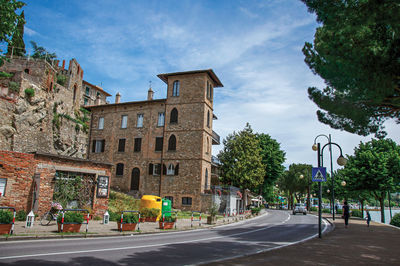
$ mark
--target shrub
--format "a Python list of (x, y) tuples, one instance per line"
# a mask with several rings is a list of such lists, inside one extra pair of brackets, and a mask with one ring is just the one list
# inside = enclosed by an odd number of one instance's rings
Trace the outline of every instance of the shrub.
[(21, 210), (17, 212), (16, 216), (16, 220), (19, 221), (25, 221), (27, 216), (26, 212), (24, 211), (26, 210)]
[(164, 217), (164, 222), (175, 222), (176, 220), (176, 218), (171, 216), (166, 216), (168, 217)]
[(119, 221), (120, 219), (120, 214), (115, 212), (113, 212), (109, 210), (108, 209), (109, 215), (110, 222), (111, 221)]
[[(64, 217), (64, 223), (74, 223), (81, 224), (84, 220), (82, 213), (73, 211), (74, 212), (65, 212)], [(57, 221), (59, 223), (61, 223), (62, 218), (62, 214), (60, 214), (59, 216), (58, 214)]]
[(25, 88), (25, 92), (24, 90), (26, 96), (30, 98), (33, 97), (34, 97), (35, 93), (35, 90), (31, 87), (26, 89)]
[(251, 213), (254, 215), (258, 215), (261, 209), (262, 208), (256, 207), (251, 209)]
[(0, 224), (10, 224), (12, 222), (13, 218), (13, 213), (11, 211), (5, 210), (0, 210)]
[(58, 74), (57, 76), (57, 80), (56, 82), (61, 85), (64, 86), (67, 78), (65, 75)]
[(15, 93), (19, 92), (20, 86), (17, 82), (11, 81), (8, 84), (9, 90)]
[(110, 191), (109, 195), (109, 199), (115, 200), (117, 197), (117, 193), (113, 191)]
[(138, 215), (134, 213), (124, 213), (123, 218), (123, 222), (126, 223), (138, 223)]
[(5, 72), (4, 71), (0, 71), (0, 78), (10, 78), (14, 76), (14, 74)]
[(390, 222), (391, 225), (398, 227), (400, 227), (400, 213), (396, 213), (393, 217)]
[(310, 207), (310, 211), (317, 211), (318, 210), (317, 207)]
[(98, 216), (94, 216), (93, 220), (94, 219), (96, 221), (101, 221), (102, 219), (102, 217)]
[(323, 210), (322, 208), (322, 213), (330, 213), (331, 212), (330, 209), (328, 209), (324, 208)]
[(351, 215), (355, 217), (358, 217), (362, 218), (363, 216), (361, 211), (357, 209), (353, 209), (355, 210), (352, 210)]
[(212, 205), (209, 209), (208, 211), (211, 217), (212, 216), (216, 216), (218, 213), (218, 208), (217, 204), (212, 204)]
[(160, 209), (154, 208), (144, 208), (139, 212), (141, 213), (141, 217), (157, 217), (159, 215)]
[(339, 209), (335, 212), (338, 214), (343, 214), (343, 210), (341, 209)]

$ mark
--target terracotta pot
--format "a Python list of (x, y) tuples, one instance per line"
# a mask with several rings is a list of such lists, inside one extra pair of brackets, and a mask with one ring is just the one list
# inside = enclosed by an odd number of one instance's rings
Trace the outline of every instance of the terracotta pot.
[(118, 227), (117, 228), (119, 231), (135, 231), (135, 230), (137, 223), (123, 223), (122, 226), (122, 230), (121, 229), (121, 223), (119, 222), (117, 222)]
[(157, 221), (157, 217), (145, 217), (145, 222), (156, 222)]
[(174, 226), (174, 222), (164, 222), (164, 227), (162, 221), (160, 221), (159, 224), (159, 228), (162, 229), (172, 229)]
[[(72, 232), (76, 233), (80, 232), (80, 229), (82, 224), (63, 224), (63, 232)], [(61, 232), (61, 223), (58, 223), (58, 232)]]
[(0, 224), (0, 235), (7, 234), (9, 234), (11, 230), (12, 226), (12, 224)]

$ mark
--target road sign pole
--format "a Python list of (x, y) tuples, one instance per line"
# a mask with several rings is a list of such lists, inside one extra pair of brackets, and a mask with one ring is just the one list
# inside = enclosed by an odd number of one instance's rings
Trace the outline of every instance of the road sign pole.
[[(319, 219), (318, 228), (318, 235), (320, 239), (322, 237), (321, 233), (322, 217), (322, 183), (320, 180), (319, 184), (318, 207), (319, 205), (318, 210)], [(322, 167), (321, 166), (321, 154), (320, 143), (318, 143), (318, 168)]]

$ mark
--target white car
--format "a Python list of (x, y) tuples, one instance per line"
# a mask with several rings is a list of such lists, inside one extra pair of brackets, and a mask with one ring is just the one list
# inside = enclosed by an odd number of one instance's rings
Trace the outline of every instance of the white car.
[(306, 215), (307, 214), (307, 210), (305, 205), (303, 204), (298, 203), (296, 204), (295, 205), (295, 206), (293, 210), (293, 215), (295, 215), (297, 213), (303, 213), (303, 215)]

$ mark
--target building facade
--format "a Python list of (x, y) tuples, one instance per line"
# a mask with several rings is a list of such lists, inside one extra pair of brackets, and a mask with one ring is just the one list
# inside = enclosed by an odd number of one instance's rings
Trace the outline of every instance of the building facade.
[(166, 99), (153, 100), (153, 90), (149, 89), (147, 101), (120, 103), (118, 93), (115, 104), (99, 105), (88, 107), (92, 113), (88, 158), (91, 160), (108, 162), (113, 165), (112, 171), (111, 186), (125, 192), (129, 192), (137, 197), (147, 194), (157, 195), (170, 199), (175, 208), (191, 210), (205, 210), (209, 208), (210, 200), (203, 195), (210, 189), (211, 180), (212, 144), (219, 144), (219, 136), (212, 130), (213, 122), (213, 100), (214, 88), (223, 86), (212, 69), (206, 70), (161, 74), (157, 76), (167, 84), (167, 95)]

